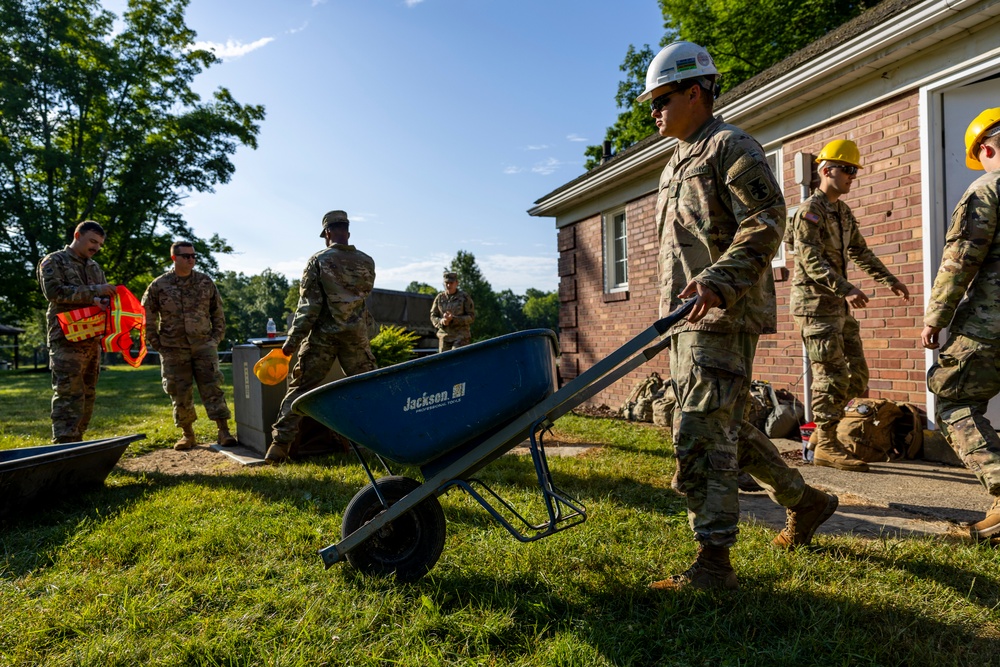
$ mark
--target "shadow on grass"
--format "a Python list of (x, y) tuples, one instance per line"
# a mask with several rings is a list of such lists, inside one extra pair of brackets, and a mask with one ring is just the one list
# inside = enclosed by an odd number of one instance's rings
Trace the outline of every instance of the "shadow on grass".
[[(439, 636), (456, 635), (448, 615), (468, 608), (485, 609), (510, 614), (512, 621), (482, 640), (494, 655), (497, 651), (510, 655), (536, 653), (541, 642), (558, 643), (569, 635), (602, 656), (607, 663), (619, 665), (758, 665), (799, 667), (803, 665), (953, 665), (986, 664), (995, 653), (995, 639), (969, 619), (946, 621), (881, 602), (866, 602), (822, 590), (782, 590), (775, 578), (741, 577), (741, 590), (729, 593), (685, 592), (666, 594), (650, 591), (643, 585), (626, 585), (614, 575), (574, 591), (553, 592), (545, 578), (526, 571), (501, 581), (482, 573), (454, 573), (418, 583), (414, 587), (437, 603), (440, 612), (422, 631)], [(996, 602), (995, 594), (976, 600), (986, 614)], [(947, 572), (943, 579), (968, 577), (967, 573)], [(388, 580), (374, 585), (396, 586)]]

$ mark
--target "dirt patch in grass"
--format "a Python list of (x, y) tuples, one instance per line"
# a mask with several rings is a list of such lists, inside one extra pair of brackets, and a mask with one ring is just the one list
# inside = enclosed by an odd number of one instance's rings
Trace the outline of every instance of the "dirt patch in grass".
[(172, 475), (197, 475), (214, 474), (221, 475), (244, 471), (244, 467), (222, 454), (214, 451), (202, 444), (192, 449), (184, 451), (177, 451), (171, 448), (159, 449), (137, 457), (123, 459), (118, 463), (118, 467), (133, 473), (156, 473)]

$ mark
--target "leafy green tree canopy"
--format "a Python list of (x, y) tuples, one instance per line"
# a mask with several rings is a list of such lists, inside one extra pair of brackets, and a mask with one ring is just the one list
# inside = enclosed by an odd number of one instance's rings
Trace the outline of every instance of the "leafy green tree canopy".
[[(684, 0), (658, 0), (664, 19), (665, 34), (659, 45), (664, 46), (676, 40), (688, 40), (708, 49), (721, 73), (720, 83), (724, 92), (763, 71), (876, 4), (878, 0), (708, 0), (695, 3)], [(616, 103), (621, 112), (613, 125), (607, 129), (605, 139), (611, 141), (616, 154), (656, 131), (647, 104), (636, 104), (635, 99), (644, 90), (646, 70), (655, 53), (647, 44), (639, 50), (630, 45), (620, 69), (626, 73), (626, 80), (619, 83)], [(588, 146), (585, 151), (587, 170), (599, 166), (603, 151), (601, 146)]]
[(119, 24), (98, 0), (0, 0), (0, 276), (0, 314), (19, 316), (44, 303), (34, 280), (34, 268), (44, 255), (67, 244), (77, 223), (87, 218), (99, 221), (109, 233), (99, 259), (111, 282), (126, 283), (144, 275), (146, 282), (161, 271), (172, 240), (190, 239), (203, 258), (200, 265), (211, 272), (217, 267), (210, 253), (233, 251), (217, 234), (208, 239), (197, 238), (178, 211), (181, 201), (192, 192), (207, 192), (230, 179), (235, 170), (230, 158), (240, 145), (255, 148), (264, 107), (240, 104), (222, 87), (206, 103), (190, 88), (194, 77), (219, 60), (211, 52), (191, 49), (196, 35), (184, 23), (187, 0), (130, 0)]
[(221, 274), (216, 283), (221, 295), (226, 317), (226, 347), (244, 343), (249, 337), (265, 337), (267, 318), (273, 318), (280, 333), (286, 329), (286, 317), (291, 312), (286, 303), (290, 290), (289, 282), (284, 275), (265, 269), (261, 274), (250, 276), (229, 271)]
[(435, 296), (440, 290), (426, 283), (415, 281), (411, 281), (404, 291), (410, 293), (414, 293)]

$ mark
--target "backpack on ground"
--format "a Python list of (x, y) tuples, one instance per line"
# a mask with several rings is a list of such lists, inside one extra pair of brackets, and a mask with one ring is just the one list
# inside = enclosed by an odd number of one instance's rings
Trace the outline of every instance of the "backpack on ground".
[(665, 380), (663, 388), (663, 394), (652, 401), (653, 419), (653, 423), (659, 426), (668, 427), (672, 427), (672, 418), (676, 400), (672, 382)]
[(883, 462), (889, 459), (894, 446), (894, 431), (895, 423), (903, 414), (902, 410), (893, 402), (886, 399), (856, 398), (850, 401), (845, 409), (845, 414), (837, 429), (837, 436), (842, 445), (856, 457), (867, 462)]
[(783, 438), (793, 436), (798, 427), (800, 420), (797, 409), (797, 402), (792, 394), (786, 390), (776, 391), (769, 382), (758, 380), (752, 380), (747, 404), (746, 419), (770, 438)]
[(638, 383), (629, 395), (619, 411), (619, 415), (629, 421), (653, 422), (653, 402), (662, 392), (664, 383), (658, 373), (652, 372), (649, 376)]

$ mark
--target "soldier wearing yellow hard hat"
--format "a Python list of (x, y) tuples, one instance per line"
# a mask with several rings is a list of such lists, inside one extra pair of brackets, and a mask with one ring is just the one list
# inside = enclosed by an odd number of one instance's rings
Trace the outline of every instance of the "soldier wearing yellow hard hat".
[(870, 296), (847, 279), (848, 261), (852, 261), (873, 279), (907, 302), (910, 298), (908, 288), (895, 277), (867, 246), (858, 222), (842, 197), (849, 193), (862, 165), (858, 146), (852, 140), (838, 139), (825, 144), (816, 158), (820, 180), (819, 188), (798, 207), (790, 232), (795, 248), (795, 266), (791, 294), (791, 308), (809, 357), (812, 375), (811, 398), (816, 428), (810, 440), (814, 465), (865, 473), (869, 466), (846, 449), (837, 437), (837, 428), (849, 399), (862, 395), (868, 388), (869, 373), (860, 336), (859, 324), (849, 309), (865, 307)]
[(1000, 108), (989, 108), (980, 113), (969, 125), (965, 135), (966, 163), (970, 168), (987, 171), (970, 185), (956, 207), (947, 234), (941, 263), (926, 307), (921, 342), (925, 348), (936, 349), (939, 344), (939, 331), (949, 327), (948, 339), (928, 374), (928, 387), (936, 396), (936, 422), (951, 446), (975, 474), (994, 500), (984, 519), (970, 526), (971, 537), (987, 541), (1000, 535), (1000, 437), (984, 413), (989, 401), (1000, 393), (1000, 214)]

